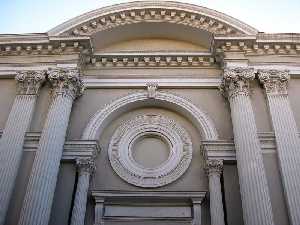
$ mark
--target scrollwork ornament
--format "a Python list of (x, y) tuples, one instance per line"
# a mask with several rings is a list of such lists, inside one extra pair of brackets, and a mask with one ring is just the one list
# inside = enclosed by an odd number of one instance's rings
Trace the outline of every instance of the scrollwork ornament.
[(28, 71), (18, 71), (16, 76), (15, 79), (17, 83), (17, 94), (20, 95), (37, 95), (39, 90), (41, 86), (44, 82), (45, 81), (46, 73), (45, 71), (36, 71), (30, 70)]
[(290, 79), (289, 71), (273, 70), (259, 70), (258, 72), (258, 76), (260, 81), (263, 85), (268, 95), (287, 95), (288, 93), (288, 83)]
[(52, 93), (55, 95), (71, 96), (74, 100), (77, 97), (81, 96), (84, 90), (84, 86), (82, 81), (80, 78), (80, 74), (78, 69), (50, 69), (48, 72), (48, 79), (52, 85)]
[(219, 175), (219, 177), (222, 173), (223, 169), (223, 160), (211, 159), (213, 160), (207, 160), (206, 165), (206, 171), (208, 175), (208, 176), (213, 175)]
[(224, 69), (223, 78), (222, 82), (219, 88), (222, 94), (226, 97), (230, 98), (234, 97), (239, 94), (244, 95), (249, 95), (250, 91), (250, 81), (254, 79), (255, 77), (254, 69), (250, 68), (241, 67), (238, 67), (234, 68), (228, 68)]
[(94, 160), (91, 158), (79, 158), (77, 159), (76, 160), (76, 165), (79, 172), (80, 173), (87, 173), (92, 174), (95, 170), (96, 168)]

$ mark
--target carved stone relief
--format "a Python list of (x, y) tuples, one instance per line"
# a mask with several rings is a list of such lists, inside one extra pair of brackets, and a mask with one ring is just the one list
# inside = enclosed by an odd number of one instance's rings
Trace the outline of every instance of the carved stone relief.
[[(187, 169), (189, 167), (192, 157), (192, 142), (190, 137), (183, 127), (174, 121), (164, 116), (158, 115), (140, 115), (132, 119), (124, 122), (115, 132), (112, 137), (108, 151), (110, 163), (115, 172), (124, 180), (131, 184), (142, 187), (158, 187), (163, 186), (172, 182), (179, 178)], [(133, 153), (135, 143), (145, 137), (157, 138), (166, 144), (169, 149), (167, 159), (158, 165), (153, 167), (145, 166), (135, 160)]]

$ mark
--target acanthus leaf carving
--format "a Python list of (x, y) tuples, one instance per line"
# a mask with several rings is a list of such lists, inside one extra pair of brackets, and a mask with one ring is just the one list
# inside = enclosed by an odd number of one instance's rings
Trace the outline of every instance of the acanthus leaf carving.
[(77, 158), (76, 161), (76, 165), (79, 172), (79, 173), (83, 173), (85, 172), (91, 174), (94, 172), (96, 168), (95, 163), (93, 158), (89, 157), (90, 158)]
[(223, 78), (220, 88), (221, 93), (226, 97), (230, 98), (234, 97), (239, 94), (245, 95), (249, 95), (250, 91), (250, 81), (254, 79), (255, 77), (254, 69), (253, 68), (241, 67), (236, 67), (234, 68), (228, 68), (224, 69)]
[(289, 71), (273, 70), (259, 70), (258, 73), (258, 77), (260, 81), (263, 85), (268, 95), (287, 95), (288, 93), (288, 83), (290, 79)]
[(206, 161), (206, 171), (208, 175), (208, 176), (213, 175), (219, 175), (219, 177), (222, 173), (223, 169), (223, 160), (211, 159)]
[(66, 69), (61, 68), (57, 69), (50, 69), (48, 72), (48, 79), (50, 82), (52, 86), (52, 93), (55, 95), (71, 96), (74, 100), (77, 97), (81, 96), (84, 90), (84, 86), (82, 80), (81, 81), (79, 70), (75, 68), (70, 69)]
[(16, 76), (15, 79), (17, 83), (17, 94), (20, 95), (37, 95), (39, 90), (41, 86), (44, 82), (45, 81), (46, 73), (45, 71), (39, 71), (29, 70), (27, 71), (18, 71)]

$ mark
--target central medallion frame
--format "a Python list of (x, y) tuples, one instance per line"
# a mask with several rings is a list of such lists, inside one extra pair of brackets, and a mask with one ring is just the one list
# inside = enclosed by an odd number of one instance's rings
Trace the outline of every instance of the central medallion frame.
[[(161, 115), (150, 115), (140, 115), (121, 124), (112, 136), (108, 151), (109, 159), (113, 170), (123, 179), (129, 183), (141, 187), (158, 187), (166, 185), (178, 179), (188, 168), (192, 159), (192, 142), (190, 136), (184, 128), (173, 120)], [(167, 159), (159, 165), (152, 168), (146, 167), (135, 161), (132, 153), (134, 145), (138, 139), (149, 136), (156, 137), (166, 143), (169, 148), (169, 155)]]

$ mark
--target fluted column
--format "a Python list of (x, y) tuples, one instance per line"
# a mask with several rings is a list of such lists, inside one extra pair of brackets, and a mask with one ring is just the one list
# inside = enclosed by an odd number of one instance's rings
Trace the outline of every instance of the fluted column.
[(84, 225), (85, 213), (86, 213), (87, 197), (88, 192), (91, 173), (94, 171), (95, 167), (94, 161), (92, 159), (88, 158), (81, 158), (76, 161), (77, 166), (78, 170), (78, 180), (75, 198), (74, 204), (72, 212), (71, 223), (71, 225)]
[(273, 128), (275, 133), (276, 138), (278, 161), (279, 161), (281, 176), (283, 183), (284, 191), (289, 213), (290, 220), (292, 225), (300, 225), (300, 140), (298, 134), (298, 130), (290, 104), (288, 96), (288, 82), (290, 78), (287, 71), (269, 70), (259, 70), (259, 79), (264, 86), (266, 93), (269, 109), (271, 115)]
[(236, 150), (236, 154), (238, 171), (243, 210), (243, 216), (245, 225), (274, 225), (272, 209), (269, 192), (261, 151), (254, 115), (249, 94), (249, 90), (250, 80), (254, 79), (255, 75), (253, 69), (241, 68), (224, 69), (223, 81), (221, 87), (221, 91), (228, 97), (230, 104), (234, 135), (234, 139)]
[(223, 225), (225, 224), (224, 219), (224, 213), (223, 208), (222, 195), (220, 177), (222, 173), (223, 169), (223, 161), (221, 160), (208, 160), (207, 163), (207, 172), (209, 179), (210, 207), (211, 221), (211, 225)]
[(25, 134), (29, 127), (31, 122), (39, 89), (45, 79), (45, 71), (19, 71), (16, 76), (15, 79), (17, 83), (17, 94), (4, 129), (2, 137), (0, 140), (0, 225), (4, 224), (5, 219), (12, 193), (17, 175), (23, 152), (23, 145), (25, 137)]
[(66, 132), (68, 125), (69, 117), (74, 99), (81, 94), (83, 87), (78, 71), (74, 69), (70, 70), (51, 70), (48, 75), (48, 79), (52, 85), (52, 101), (50, 105), (45, 124), (41, 136), (38, 149), (36, 153), (23, 204), (19, 221), (19, 225), (48, 225), (58, 173), (64, 145)]

